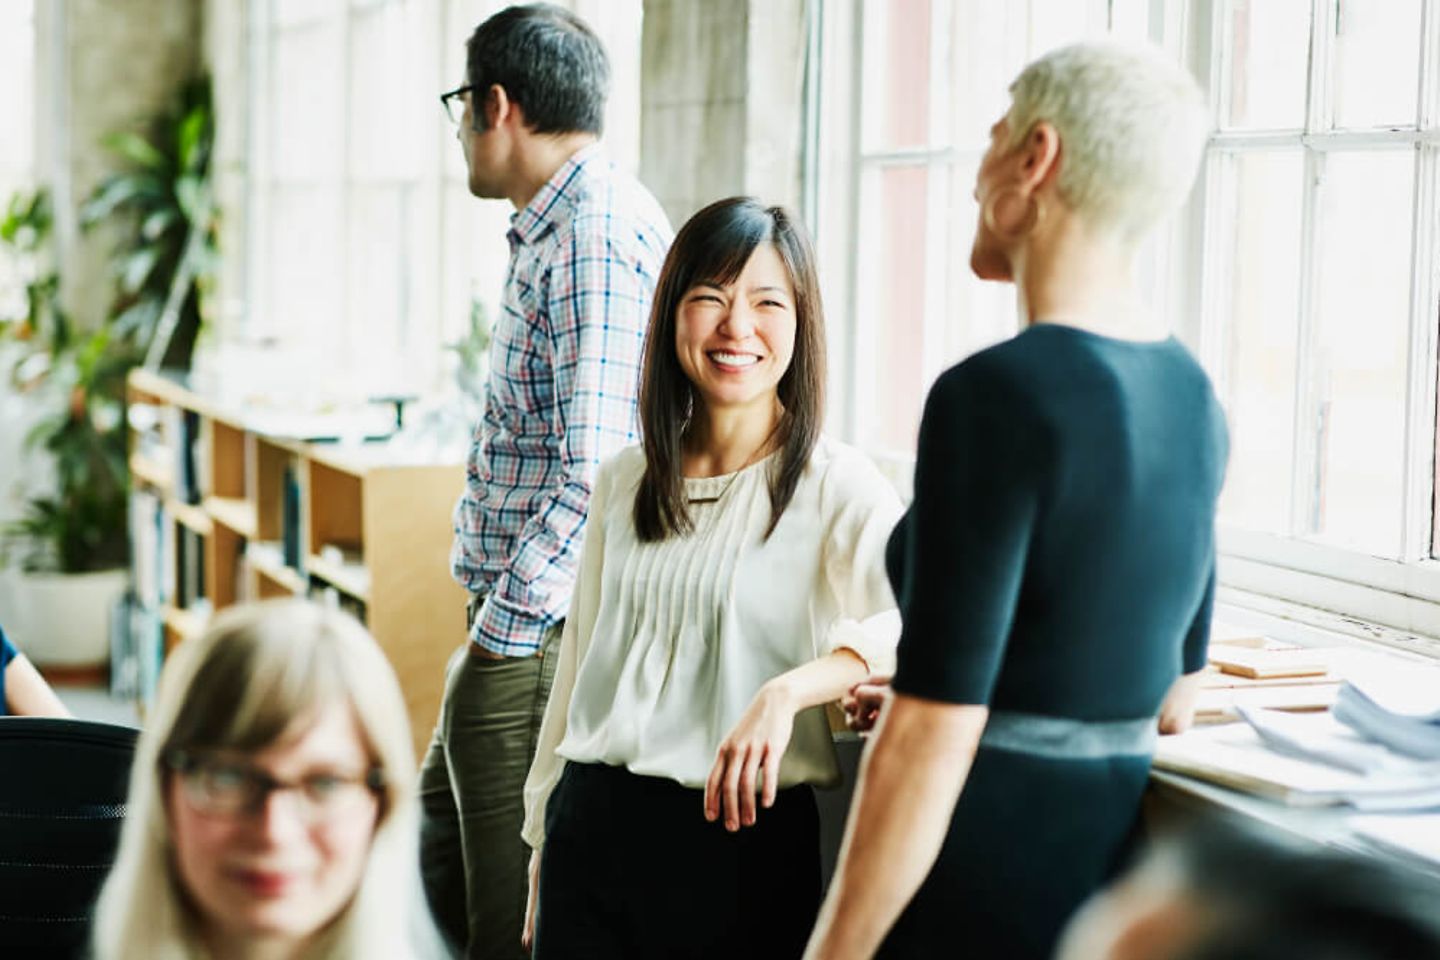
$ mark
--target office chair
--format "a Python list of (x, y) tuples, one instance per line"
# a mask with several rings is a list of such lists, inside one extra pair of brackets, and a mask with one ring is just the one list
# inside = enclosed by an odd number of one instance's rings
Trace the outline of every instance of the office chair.
[(86, 954), (91, 914), (116, 852), (125, 811), (129, 773), (138, 731), (129, 727), (67, 719), (0, 717), (0, 957), (80, 958)]

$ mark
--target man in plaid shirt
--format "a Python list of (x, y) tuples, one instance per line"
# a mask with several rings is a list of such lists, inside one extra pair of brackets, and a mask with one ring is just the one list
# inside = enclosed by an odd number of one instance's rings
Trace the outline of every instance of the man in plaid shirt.
[(422, 768), (422, 865), (431, 905), (447, 934), (475, 958), (520, 957), (529, 852), (522, 841), (523, 789), (553, 675), (561, 626), (569, 607), (594, 471), (603, 458), (638, 439), (635, 414), (639, 366), (650, 302), (672, 232), (664, 214), (644, 187), (609, 164), (597, 145), (610, 76), (604, 48), (588, 26), (563, 8), (537, 4), (508, 8), (481, 24), (467, 43), (467, 84), (441, 98), (456, 119), (473, 195), (511, 201), (510, 258), (502, 309), (494, 327), (486, 411), (476, 430), (463, 493), (454, 511), (453, 575), (471, 594), (469, 640), (450, 662), (439, 720)]

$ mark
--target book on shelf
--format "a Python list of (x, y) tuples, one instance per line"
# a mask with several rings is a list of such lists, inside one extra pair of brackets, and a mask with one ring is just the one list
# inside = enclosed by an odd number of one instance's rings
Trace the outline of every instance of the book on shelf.
[(145, 704), (152, 704), (164, 656), (164, 636), (163, 623), (159, 611), (145, 608), (138, 604), (131, 608), (131, 629), (135, 658), (135, 678), (138, 697)]
[(304, 572), (303, 527), (303, 512), (302, 493), (296, 464), (292, 461), (286, 465), (282, 480), (282, 510), (281, 525), (283, 560), (286, 565), (300, 572)]
[(151, 609), (156, 609), (162, 604), (163, 560), (161, 547), (164, 536), (164, 516), (160, 499), (151, 493), (138, 489), (131, 492), (129, 510), (132, 564), (131, 568), (132, 586), (137, 602)]
[(179, 502), (193, 505), (201, 502), (203, 489), (199, 472), (202, 458), (199, 454), (200, 417), (196, 412), (176, 407), (167, 409), (167, 431), (173, 439), (172, 449), (174, 458), (173, 469), (174, 495)]
[(185, 527), (178, 529), (176, 559), (179, 575), (175, 605), (182, 609), (188, 609), (198, 601), (206, 598), (204, 540), (200, 535)]

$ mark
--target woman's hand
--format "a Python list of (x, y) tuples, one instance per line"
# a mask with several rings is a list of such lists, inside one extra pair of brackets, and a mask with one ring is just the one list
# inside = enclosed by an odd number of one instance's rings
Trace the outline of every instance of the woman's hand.
[(1203, 670), (1194, 673), (1182, 675), (1174, 681), (1163, 702), (1159, 714), (1158, 728), (1160, 734), (1172, 734), (1183, 733), (1192, 725), (1199, 695), (1202, 688)]
[(890, 678), (886, 676), (871, 676), (861, 683), (854, 686), (840, 701), (845, 712), (847, 725), (852, 730), (863, 733), (872, 730), (891, 691)]
[(522, 948), (528, 953), (533, 950), (535, 922), (538, 897), (538, 884), (540, 864), (540, 849), (534, 849), (531, 855), (528, 868), (529, 882), (529, 888), (521, 940)]
[(761, 804), (765, 809), (773, 805), (777, 790), (780, 763), (792, 735), (796, 704), (783, 683), (772, 681), (761, 689), (735, 727), (719, 746), (715, 762), (705, 788), (704, 807), (706, 819), (713, 822), (723, 814), (726, 828), (732, 832), (755, 823), (757, 774), (763, 776)]

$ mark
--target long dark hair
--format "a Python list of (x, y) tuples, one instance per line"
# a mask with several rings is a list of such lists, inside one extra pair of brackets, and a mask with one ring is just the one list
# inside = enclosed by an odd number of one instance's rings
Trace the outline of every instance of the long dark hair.
[(765, 538), (772, 533), (793, 496), (816, 442), (824, 419), (826, 372), (826, 343), (822, 307), (812, 248), (802, 227), (780, 206), (767, 207), (750, 197), (734, 197), (714, 202), (690, 218), (678, 233), (664, 262), (653, 301), (643, 360), (639, 404), (646, 468), (635, 499), (634, 520), (640, 541), (653, 542), (693, 531), (681, 474), (682, 444), (697, 402), (694, 388), (680, 365), (675, 346), (677, 314), (683, 297), (698, 283), (725, 285), (734, 282), (760, 243), (772, 243), (786, 268), (795, 297), (796, 331), (792, 361), (776, 387), (783, 412), (775, 434), (780, 453), (769, 466), (768, 484), (772, 511)]

